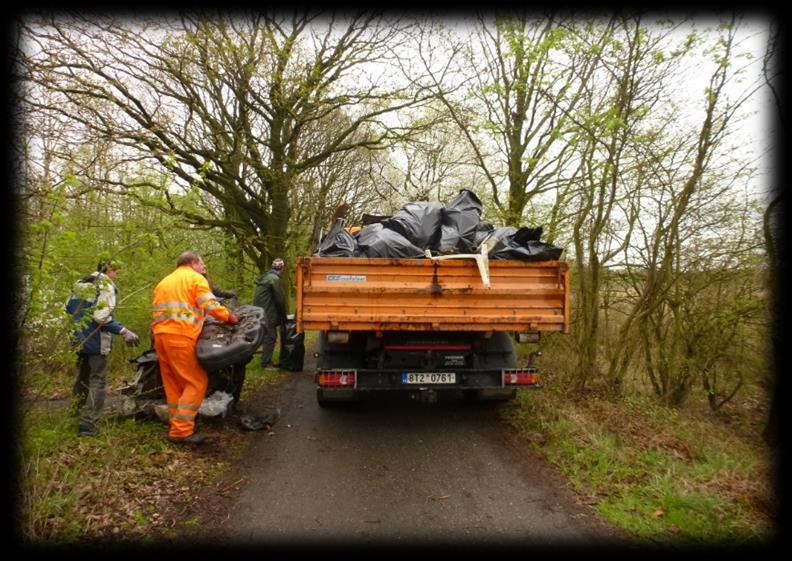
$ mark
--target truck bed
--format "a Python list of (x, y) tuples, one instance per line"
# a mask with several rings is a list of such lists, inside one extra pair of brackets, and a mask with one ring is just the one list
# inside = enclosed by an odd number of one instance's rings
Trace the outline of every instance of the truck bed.
[(451, 259), (445, 260), (372, 258), (304, 257), (299, 259), (297, 270), (297, 330), (382, 331), (529, 331), (569, 333), (569, 269), (565, 261), (530, 262), (518, 261), (489, 261), (490, 287), (485, 287), (478, 267), (474, 259)]

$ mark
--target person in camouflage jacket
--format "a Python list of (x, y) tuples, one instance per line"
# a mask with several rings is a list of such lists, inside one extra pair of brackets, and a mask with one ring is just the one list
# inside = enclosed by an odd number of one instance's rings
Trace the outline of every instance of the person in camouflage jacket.
[(96, 434), (96, 422), (100, 418), (105, 399), (108, 356), (112, 348), (112, 335), (121, 335), (128, 345), (137, 345), (140, 339), (137, 335), (113, 318), (116, 302), (117, 288), (114, 281), (120, 267), (117, 263), (109, 261), (99, 263), (96, 271), (78, 280), (73, 286), (65, 307), (75, 327), (71, 337), (72, 346), (77, 355), (76, 368), (76, 378), (73, 388), (74, 402), (73, 407), (80, 417), (78, 432), (79, 436), (92, 436)]

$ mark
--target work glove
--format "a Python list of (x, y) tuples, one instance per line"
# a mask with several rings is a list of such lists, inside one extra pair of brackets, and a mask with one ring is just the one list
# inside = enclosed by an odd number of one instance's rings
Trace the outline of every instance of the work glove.
[(230, 313), (226, 322), (231, 325), (235, 325), (239, 323), (239, 319), (235, 314), (231, 313)]
[(125, 343), (129, 346), (137, 346), (140, 341), (139, 337), (133, 332), (125, 327), (120, 331), (120, 335), (124, 338)]

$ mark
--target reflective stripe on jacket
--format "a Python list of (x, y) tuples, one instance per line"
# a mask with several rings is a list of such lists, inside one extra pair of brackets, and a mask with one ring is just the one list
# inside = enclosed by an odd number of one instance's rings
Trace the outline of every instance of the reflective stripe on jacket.
[(218, 303), (210, 289), (207, 279), (188, 265), (183, 265), (161, 280), (154, 290), (152, 306), (152, 330), (153, 334), (166, 333), (184, 335), (194, 340), (198, 338), (201, 332), (206, 314), (208, 313), (220, 321), (226, 321), (230, 313), (227, 309)]

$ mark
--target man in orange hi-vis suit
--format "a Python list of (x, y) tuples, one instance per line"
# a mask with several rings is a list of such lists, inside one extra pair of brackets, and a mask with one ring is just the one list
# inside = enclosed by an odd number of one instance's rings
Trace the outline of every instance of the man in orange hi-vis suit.
[(200, 255), (191, 251), (185, 251), (178, 257), (176, 270), (161, 280), (154, 290), (152, 308), (152, 332), (167, 402), (170, 428), (168, 437), (170, 441), (182, 444), (201, 444), (205, 439), (203, 435), (195, 432), (195, 420), (208, 385), (208, 375), (198, 362), (196, 355), (196, 345), (207, 313), (219, 320), (233, 325), (239, 322), (237, 317), (217, 302), (205, 276), (206, 267)]

